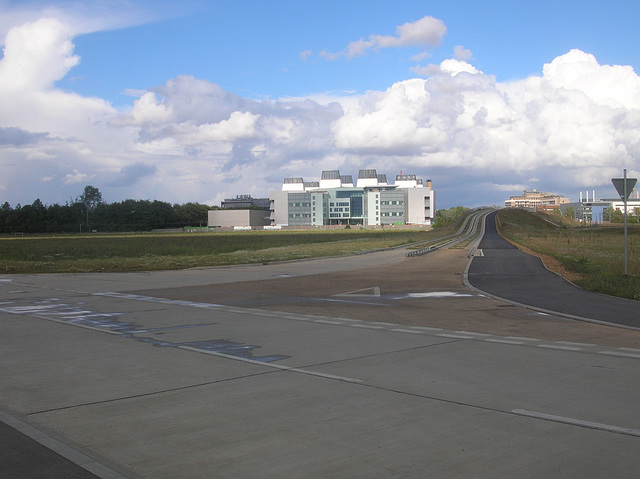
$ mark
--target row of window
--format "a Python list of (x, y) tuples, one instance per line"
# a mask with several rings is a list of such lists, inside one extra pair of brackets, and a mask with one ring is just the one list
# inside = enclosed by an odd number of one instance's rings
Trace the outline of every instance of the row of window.
[(404, 201), (402, 200), (384, 200), (380, 202), (382, 206), (383, 205), (404, 205)]
[(293, 213), (292, 215), (290, 212), (289, 217), (290, 218), (309, 218), (312, 216), (309, 214), (297, 214)]
[(402, 212), (383, 212), (380, 214), (384, 217), (385, 216), (404, 216), (404, 213)]
[(308, 207), (312, 205), (308, 202), (302, 202), (300, 203), (289, 203), (289, 206), (290, 208), (295, 207)]

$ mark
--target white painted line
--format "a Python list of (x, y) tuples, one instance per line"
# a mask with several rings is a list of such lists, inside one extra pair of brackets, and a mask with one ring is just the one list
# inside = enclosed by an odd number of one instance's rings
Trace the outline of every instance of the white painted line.
[(558, 345), (550, 344), (540, 344), (535, 347), (543, 348), (560, 350), (569, 351), (582, 351), (582, 348), (567, 346)]
[(444, 292), (431, 292), (411, 293), (407, 293), (397, 297), (400, 298), (451, 298), (468, 297), (472, 297), (475, 295), (464, 293), (442, 291)]
[(443, 331), (443, 329), (441, 328), (423, 327), (416, 326), (412, 329), (420, 330), (428, 332), (441, 331)]
[(558, 344), (569, 345), (567, 346), (587, 347), (591, 347), (596, 346), (595, 344), (587, 343), (582, 343), (563, 341), (557, 341)]
[(634, 354), (616, 351), (600, 351), (599, 354), (609, 355), (613, 356), (624, 357), (640, 359), (640, 354)]
[(319, 319), (314, 319), (313, 322), (325, 324), (340, 325), (344, 324), (340, 321), (327, 320)]
[(508, 336), (507, 339), (523, 341), (529, 341), (536, 342), (541, 340), (534, 338), (532, 338), (520, 337)]
[(177, 349), (180, 349), (209, 355), (248, 363), (255, 365), (268, 367), (270, 368), (299, 373), (318, 377), (346, 382), (359, 384), (363, 382), (362, 380), (358, 379), (334, 375), (326, 373), (317, 372), (299, 368), (292, 367), (250, 359), (218, 352), (214, 351), (205, 350), (189, 346), (180, 345)]
[(412, 330), (408, 329), (394, 328), (396, 329), (392, 329), (392, 331), (405, 333), (418, 334), (424, 334), (424, 332), (422, 331)]
[(456, 331), (453, 333), (457, 334), (470, 335), (475, 336), (486, 337), (490, 336), (489, 334), (473, 332), (463, 331)]
[(640, 349), (636, 349), (632, 348), (620, 347), (622, 348), (618, 348), (619, 350), (632, 352), (639, 353), (640, 355)]
[(506, 344), (518, 345), (522, 345), (526, 342), (513, 340), (501, 339), (488, 338), (483, 340), (487, 342)]
[(380, 330), (385, 328), (383, 328), (379, 326), (373, 326), (366, 324), (351, 324), (348, 326), (354, 327), (363, 328)]
[[(368, 287), (370, 288), (365, 288), (353, 291), (342, 293), (337, 294), (333, 296), (345, 296), (368, 297), (380, 297), (380, 287)], [(365, 291), (372, 291), (372, 293), (362, 293)]]
[(461, 339), (474, 339), (473, 337), (469, 336), (452, 334), (444, 333), (439, 333), (441, 334), (436, 334), (436, 336), (443, 337)]
[(640, 430), (599, 423), (572, 418), (547, 414), (533, 411), (529, 411), (521, 409), (514, 409), (512, 412), (519, 415), (555, 422), (601, 430), (611, 432), (640, 437)]

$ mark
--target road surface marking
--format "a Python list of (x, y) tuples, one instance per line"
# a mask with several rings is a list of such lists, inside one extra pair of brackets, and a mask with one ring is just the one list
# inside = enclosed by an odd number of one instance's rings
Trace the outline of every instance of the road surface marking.
[(413, 330), (407, 329), (395, 328), (391, 331), (406, 333), (417, 334), (424, 334), (424, 332), (422, 331)]
[(215, 351), (207, 350), (183, 345), (181, 345), (177, 348), (190, 351), (233, 360), (240, 361), (256, 365), (269, 367), (270, 368), (299, 373), (324, 378), (359, 384), (363, 382), (362, 380), (353, 378), (312, 371), (306, 369), (298, 368), (272, 363), (265, 362), (243, 357), (231, 355)]
[(616, 351), (600, 351), (599, 354), (603, 354), (608, 355), (623, 357), (634, 358), (640, 359), (640, 354), (632, 354), (624, 352)]
[(568, 345), (566, 346), (586, 347), (591, 347), (596, 346), (595, 344), (587, 343), (582, 343), (563, 341), (557, 341), (557, 344)]
[(572, 418), (547, 414), (533, 411), (529, 411), (521, 409), (515, 409), (511, 411), (518, 415), (556, 422), (583, 427), (611, 432), (640, 437), (640, 430), (593, 422)]
[(449, 338), (464, 339), (475, 339), (471, 336), (462, 335), (443, 333), (438, 333), (440, 334), (436, 334), (436, 336)]
[(380, 326), (371, 326), (367, 324), (351, 324), (348, 326), (362, 328), (380, 330), (384, 328)]
[(498, 339), (489, 338), (485, 339), (486, 342), (499, 343), (504, 344), (521, 345), (526, 344), (522, 341), (511, 340), (505, 339)]
[(567, 346), (552, 344), (540, 344), (535, 347), (553, 349), (568, 351), (582, 351), (582, 348), (576, 347)]
[[(369, 297), (380, 297), (380, 287), (371, 287), (348, 292), (337, 294), (333, 296), (346, 296)], [(365, 291), (373, 291), (370, 293), (361, 293)]]

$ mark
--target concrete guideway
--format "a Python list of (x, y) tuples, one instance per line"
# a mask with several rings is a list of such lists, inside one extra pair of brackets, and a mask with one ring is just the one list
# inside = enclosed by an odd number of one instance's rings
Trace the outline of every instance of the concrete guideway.
[(640, 332), (570, 321), (476, 294), (464, 286), (461, 275), (468, 261), (466, 249), (442, 249), (418, 258), (405, 258), (406, 251), (298, 263), (160, 273), (96, 275), (45, 275), (0, 277), (0, 409), (93, 459), (121, 477), (497, 477), (633, 477), (640, 466), (637, 450), (639, 438)]
[(482, 256), (475, 256), (467, 269), (466, 277), (470, 286), (475, 289), (495, 297), (539, 310), (576, 319), (614, 325), (636, 329), (640, 329), (640, 302), (613, 297), (584, 291), (545, 268), (541, 260), (521, 251), (499, 236), (496, 229), (495, 212), (487, 217), (485, 232), (478, 246), (482, 252)]

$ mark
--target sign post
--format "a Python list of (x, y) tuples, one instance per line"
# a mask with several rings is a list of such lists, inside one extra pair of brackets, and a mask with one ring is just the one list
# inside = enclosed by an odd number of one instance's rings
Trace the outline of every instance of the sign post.
[(624, 262), (625, 276), (628, 276), (628, 232), (627, 200), (637, 181), (637, 178), (627, 178), (627, 170), (624, 169), (624, 178), (612, 178), (611, 180), (613, 184), (624, 203)]

